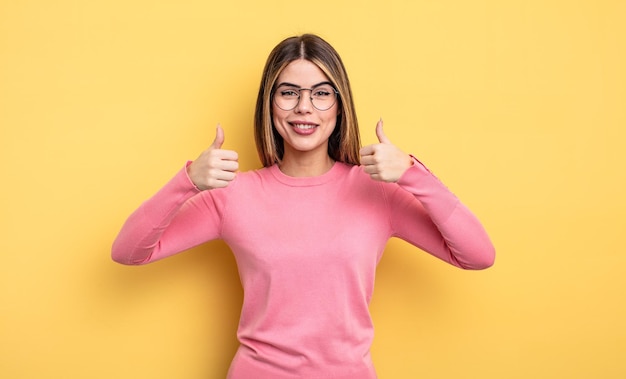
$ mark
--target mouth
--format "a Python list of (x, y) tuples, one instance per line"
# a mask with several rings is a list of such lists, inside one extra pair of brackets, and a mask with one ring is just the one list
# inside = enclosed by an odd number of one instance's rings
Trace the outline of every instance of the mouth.
[(318, 125), (313, 123), (303, 122), (292, 122), (294, 123), (289, 123), (292, 127), (296, 133), (301, 134), (307, 135), (313, 133), (317, 127)]

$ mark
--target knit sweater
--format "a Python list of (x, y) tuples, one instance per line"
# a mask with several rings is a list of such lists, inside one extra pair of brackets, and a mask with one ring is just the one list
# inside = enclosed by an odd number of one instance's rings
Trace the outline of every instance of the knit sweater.
[(240, 343), (228, 375), (230, 379), (371, 379), (376, 378), (370, 355), (374, 329), (368, 307), (373, 291), (376, 266), (390, 237), (398, 237), (451, 264), (466, 269), (482, 269), (490, 266), (494, 259), (494, 249), (483, 227), (470, 211), (433, 175), (419, 162), (415, 161), (396, 184), (373, 181), (360, 167), (337, 163), (324, 175), (313, 177), (288, 177), (276, 166), (238, 174), (228, 187), (201, 192), (192, 184), (184, 168), (157, 193), (137, 209), (126, 222), (113, 245), (112, 256), (115, 261), (125, 264), (143, 264), (161, 259), (213, 239), (223, 239), (230, 247), (236, 260), (244, 292), (244, 298), (237, 335)]

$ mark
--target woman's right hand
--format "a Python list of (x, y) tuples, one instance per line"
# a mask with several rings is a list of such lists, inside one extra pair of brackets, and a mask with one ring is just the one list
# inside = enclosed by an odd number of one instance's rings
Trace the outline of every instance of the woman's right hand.
[(219, 124), (216, 130), (216, 136), (212, 144), (194, 161), (187, 167), (189, 177), (197, 188), (201, 190), (207, 190), (225, 187), (233, 180), (239, 167), (238, 162), (238, 156), (237, 152), (230, 150), (222, 150), (221, 147), (224, 142), (224, 132)]

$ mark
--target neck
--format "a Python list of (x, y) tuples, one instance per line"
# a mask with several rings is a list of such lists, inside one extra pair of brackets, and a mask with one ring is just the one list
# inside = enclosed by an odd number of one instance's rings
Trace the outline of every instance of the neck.
[(297, 154), (285, 152), (283, 159), (279, 167), (284, 174), (294, 177), (310, 177), (323, 175), (333, 167), (334, 161), (325, 151), (323, 155), (316, 157), (309, 154)]

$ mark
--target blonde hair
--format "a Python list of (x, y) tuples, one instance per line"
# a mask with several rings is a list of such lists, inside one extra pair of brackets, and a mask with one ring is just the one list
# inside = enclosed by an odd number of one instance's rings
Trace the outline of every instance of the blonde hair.
[(320, 68), (328, 78), (338, 92), (338, 99), (339, 109), (336, 126), (329, 139), (328, 153), (331, 158), (337, 161), (355, 165), (359, 164), (360, 139), (356, 114), (349, 80), (341, 58), (333, 47), (319, 36), (311, 34), (306, 34), (288, 38), (279, 43), (269, 55), (263, 72), (256, 104), (254, 120), (254, 132), (256, 145), (260, 160), (265, 168), (281, 161), (284, 153), (284, 141), (273, 126), (272, 115), (272, 96), (278, 76), (287, 65), (293, 61), (300, 59), (308, 60)]

